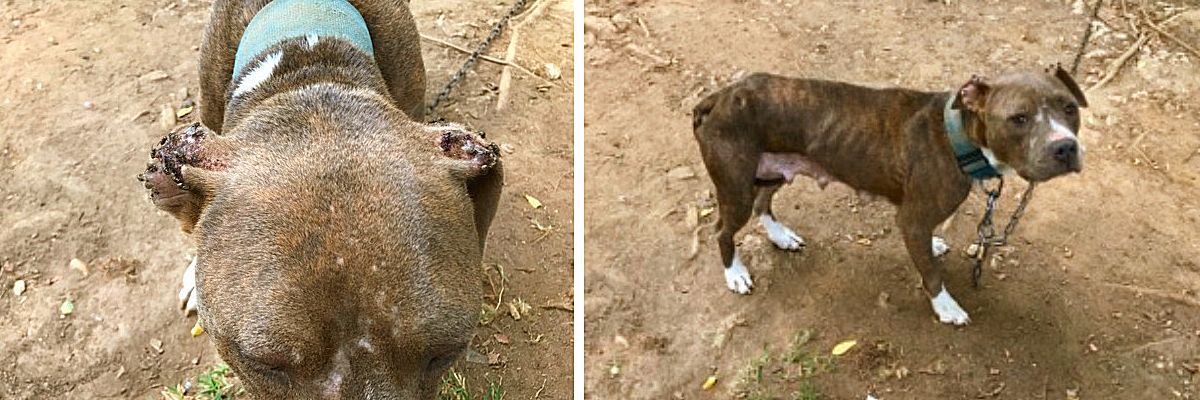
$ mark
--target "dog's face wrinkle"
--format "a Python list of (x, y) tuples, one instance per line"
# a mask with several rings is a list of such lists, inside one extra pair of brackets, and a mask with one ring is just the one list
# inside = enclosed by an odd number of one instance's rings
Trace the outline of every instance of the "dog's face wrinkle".
[[(421, 169), (396, 159), (397, 153), (381, 155), (372, 146), (344, 150), (355, 154), (341, 162), (299, 162), (294, 158), (332, 154), (319, 148), (291, 159), (276, 156), (262, 157), (262, 149), (246, 149), (246, 156), (257, 161), (240, 162), (229, 173), (235, 183), (226, 185), (202, 220), (201, 242), (224, 243), (207, 249), (205, 263), (198, 267), (209, 281), (205, 285), (242, 285), (251, 298), (224, 299), (212, 294), (205, 297), (225, 314), (243, 315), (250, 319), (280, 313), (312, 330), (329, 322), (309, 321), (299, 314), (335, 315), (353, 308), (341, 303), (288, 300), (292, 297), (310, 293), (319, 282), (286, 280), (279, 267), (255, 267), (258, 262), (317, 271), (337, 269), (339, 257), (346, 264), (378, 265), (370, 274), (402, 274), (395, 278), (334, 276), (328, 279), (355, 288), (334, 291), (316, 296), (333, 299), (354, 292), (385, 294), (382, 304), (407, 306), (425, 303), (451, 302), (428, 277), (408, 276), (447, 262), (441, 255), (419, 261), (414, 255), (447, 254), (444, 248), (420, 240), (413, 242), (414, 237), (430, 237), (436, 233), (416, 227), (402, 227), (387, 223), (362, 225), (355, 215), (377, 215), (377, 220), (399, 222), (425, 219), (419, 211), (424, 204), (463, 203), (426, 198), (426, 178), (414, 173), (398, 173), (379, 168)], [(430, 367), (431, 360), (446, 354), (460, 355), (470, 338), (441, 337), (433, 338), (418, 333), (428, 331), (458, 331), (437, 326), (462, 319), (473, 322), (474, 310), (461, 313), (434, 306), (416, 308), (398, 314), (383, 308), (370, 305), (351, 314), (369, 317), (378, 323), (369, 341), (379, 355), (401, 355), (389, 365), (412, 365), (402, 369), (413, 374)], [(330, 374), (286, 369), (265, 371), (248, 366), (246, 374), (262, 374), (262, 387), (262, 393), (275, 393), (280, 374), (285, 372), (290, 384), (330, 382)], [(307, 343), (314, 349), (329, 341), (323, 339), (301, 340), (314, 333), (265, 330), (241, 341), (249, 343), (284, 341)], [(319, 365), (333, 365), (337, 349), (308, 353), (300, 350), (297, 357)], [(371, 373), (369, 369), (338, 372), (344, 393), (354, 392), (360, 375)], [(352, 249), (368, 243), (381, 253), (379, 258), (354, 259)], [(422, 282), (405, 295), (381, 284), (393, 281)], [(334, 311), (286, 310), (286, 304), (304, 304)], [(374, 297), (348, 299), (350, 305), (376, 304)], [(355, 354), (351, 358), (369, 367), (372, 354)], [(357, 348), (358, 337), (329, 339), (334, 343), (352, 344)], [(239, 275), (231, 271), (257, 271), (256, 276)], [(225, 321), (217, 326), (236, 326), (243, 323)], [(264, 283), (277, 285), (272, 289), (261, 287)], [(430, 145), (430, 155), (439, 150)], [(306, 169), (298, 165), (321, 166)]]
[(1049, 141), (1052, 131), (1052, 122), (1066, 126), (1073, 134), (1079, 131), (1078, 103), (1068, 89), (1055, 77), (1030, 74), (1005, 75), (993, 83), (987, 101), (987, 112), (982, 116), (985, 129), (986, 147), (994, 153), (999, 161), (1011, 167), (1026, 180), (1037, 181), (1048, 180), (1065, 172), (1050, 158)]

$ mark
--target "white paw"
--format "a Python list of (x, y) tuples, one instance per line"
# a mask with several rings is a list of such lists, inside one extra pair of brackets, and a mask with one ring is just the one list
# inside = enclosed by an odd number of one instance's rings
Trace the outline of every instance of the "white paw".
[(749, 272), (742, 263), (739, 256), (736, 253), (732, 265), (724, 270), (725, 278), (729, 289), (740, 294), (748, 294), (753, 286)]
[(932, 237), (932, 249), (934, 257), (939, 257), (947, 253), (949, 249), (949, 247), (943, 238), (936, 236)]
[(943, 286), (938, 295), (931, 299), (932, 307), (942, 323), (947, 323), (957, 325), (967, 325), (970, 321), (969, 316), (950, 295)]
[(775, 220), (771, 215), (764, 214), (759, 217), (760, 222), (766, 229), (768, 237), (778, 248), (786, 250), (798, 250), (805, 245), (803, 240), (800, 236), (784, 225)]
[(182, 280), (182, 288), (178, 295), (179, 301), (179, 307), (184, 310), (185, 315), (190, 315), (197, 311), (197, 297), (195, 289), (196, 283), (196, 258), (194, 258), (185, 270)]

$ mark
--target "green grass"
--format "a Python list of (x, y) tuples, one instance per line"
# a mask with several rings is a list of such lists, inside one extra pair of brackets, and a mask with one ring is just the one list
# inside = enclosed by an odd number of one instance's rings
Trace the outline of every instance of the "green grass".
[[(806, 329), (797, 332), (786, 347), (777, 351), (765, 347), (757, 357), (750, 359), (746, 367), (741, 370), (738, 379), (730, 389), (734, 398), (746, 400), (777, 400), (788, 398), (795, 400), (815, 400), (821, 398), (812, 380), (816, 375), (833, 370), (835, 365), (832, 357), (824, 355), (810, 346), (815, 335), (812, 330)], [(782, 393), (791, 393), (788, 397), (781, 396)]]
[(437, 398), (439, 400), (471, 400), (471, 396), (467, 385), (466, 378), (455, 370), (451, 368), (442, 379)]
[[(468, 386), (467, 379), (464, 375), (452, 368), (443, 377), (437, 396), (437, 400), (470, 400), (474, 399)], [(483, 400), (503, 400), (504, 396), (504, 390), (502, 384), (502, 379), (499, 381), (492, 381), (489, 377), (487, 389), (483, 394)]]
[(188, 382), (167, 386), (162, 392), (164, 398), (175, 400), (232, 400), (244, 394), (244, 389), (237, 384), (235, 379), (231, 379), (229, 366), (225, 364), (219, 364), (196, 376), (194, 385)]

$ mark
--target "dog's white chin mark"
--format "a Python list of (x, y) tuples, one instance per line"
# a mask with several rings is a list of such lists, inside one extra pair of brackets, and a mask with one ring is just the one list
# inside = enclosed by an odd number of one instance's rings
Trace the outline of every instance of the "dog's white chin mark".
[(725, 278), (729, 289), (740, 294), (749, 294), (753, 286), (749, 272), (742, 263), (739, 255), (735, 253), (732, 265), (724, 270)]
[(1000, 173), (1004, 175), (1012, 175), (1016, 173), (1014, 169), (998, 160), (995, 155), (990, 149), (986, 148), (981, 148), (982, 153), (990, 164)]
[(766, 229), (768, 237), (778, 248), (786, 250), (798, 250), (804, 246), (804, 242), (801, 237), (786, 226), (774, 219), (771, 215), (764, 214), (759, 217), (760, 222)]
[(936, 236), (932, 237), (932, 249), (934, 257), (939, 257), (947, 253), (949, 249), (949, 247), (946, 243), (943, 238)]
[(261, 62), (242, 77), (232, 95), (232, 97), (237, 97), (253, 90), (262, 83), (271, 77), (274, 69), (278, 64), (282, 57), (282, 52), (276, 52), (265, 57)]
[(196, 283), (196, 262), (197, 258), (193, 258), (190, 264), (185, 270), (182, 280), (182, 288), (178, 296), (180, 302), (186, 315), (190, 315), (197, 310), (197, 297), (195, 289)]
[(943, 286), (940, 290), (937, 296), (931, 299), (932, 306), (939, 319), (943, 323), (947, 323), (957, 325), (967, 325), (970, 321), (969, 316), (950, 295)]

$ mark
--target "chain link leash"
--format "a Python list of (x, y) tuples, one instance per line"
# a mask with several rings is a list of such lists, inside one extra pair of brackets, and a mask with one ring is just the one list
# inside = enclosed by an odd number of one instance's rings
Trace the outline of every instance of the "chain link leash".
[[(987, 258), (989, 251), (993, 247), (1006, 245), (1009, 237), (1016, 227), (1033, 195), (1037, 183), (1031, 182), (1021, 197), (1021, 201), (1011, 217), (1000, 237), (996, 235), (993, 219), (996, 204), (1004, 185), (1004, 178), (1000, 177), (996, 188), (992, 190), (986, 189), (986, 182), (979, 182), (987, 196), (985, 212), (977, 227), (978, 240), (975, 245), (974, 264), (971, 271), (972, 286), (977, 288), (979, 279), (982, 274), (983, 263)], [(1103, 0), (1097, 0), (1094, 6), (1081, 40), (1077, 53), (1070, 71), (1071, 75), (1075, 75), (1083, 53), (1091, 37), (1093, 23), (1098, 17), (1099, 11), (1103, 4)]]
[(489, 47), (494, 40), (499, 37), (511, 18), (515, 16), (524, 10), (527, 0), (517, 0), (509, 10), (493, 28), (489, 34), (476, 48), (468, 57), (460, 69), (455, 73), (432, 101), (427, 108), (426, 116), (432, 116), (439, 104), (447, 99), (454, 88), (460, 82), (467, 72), (471, 70), (478, 60)]

